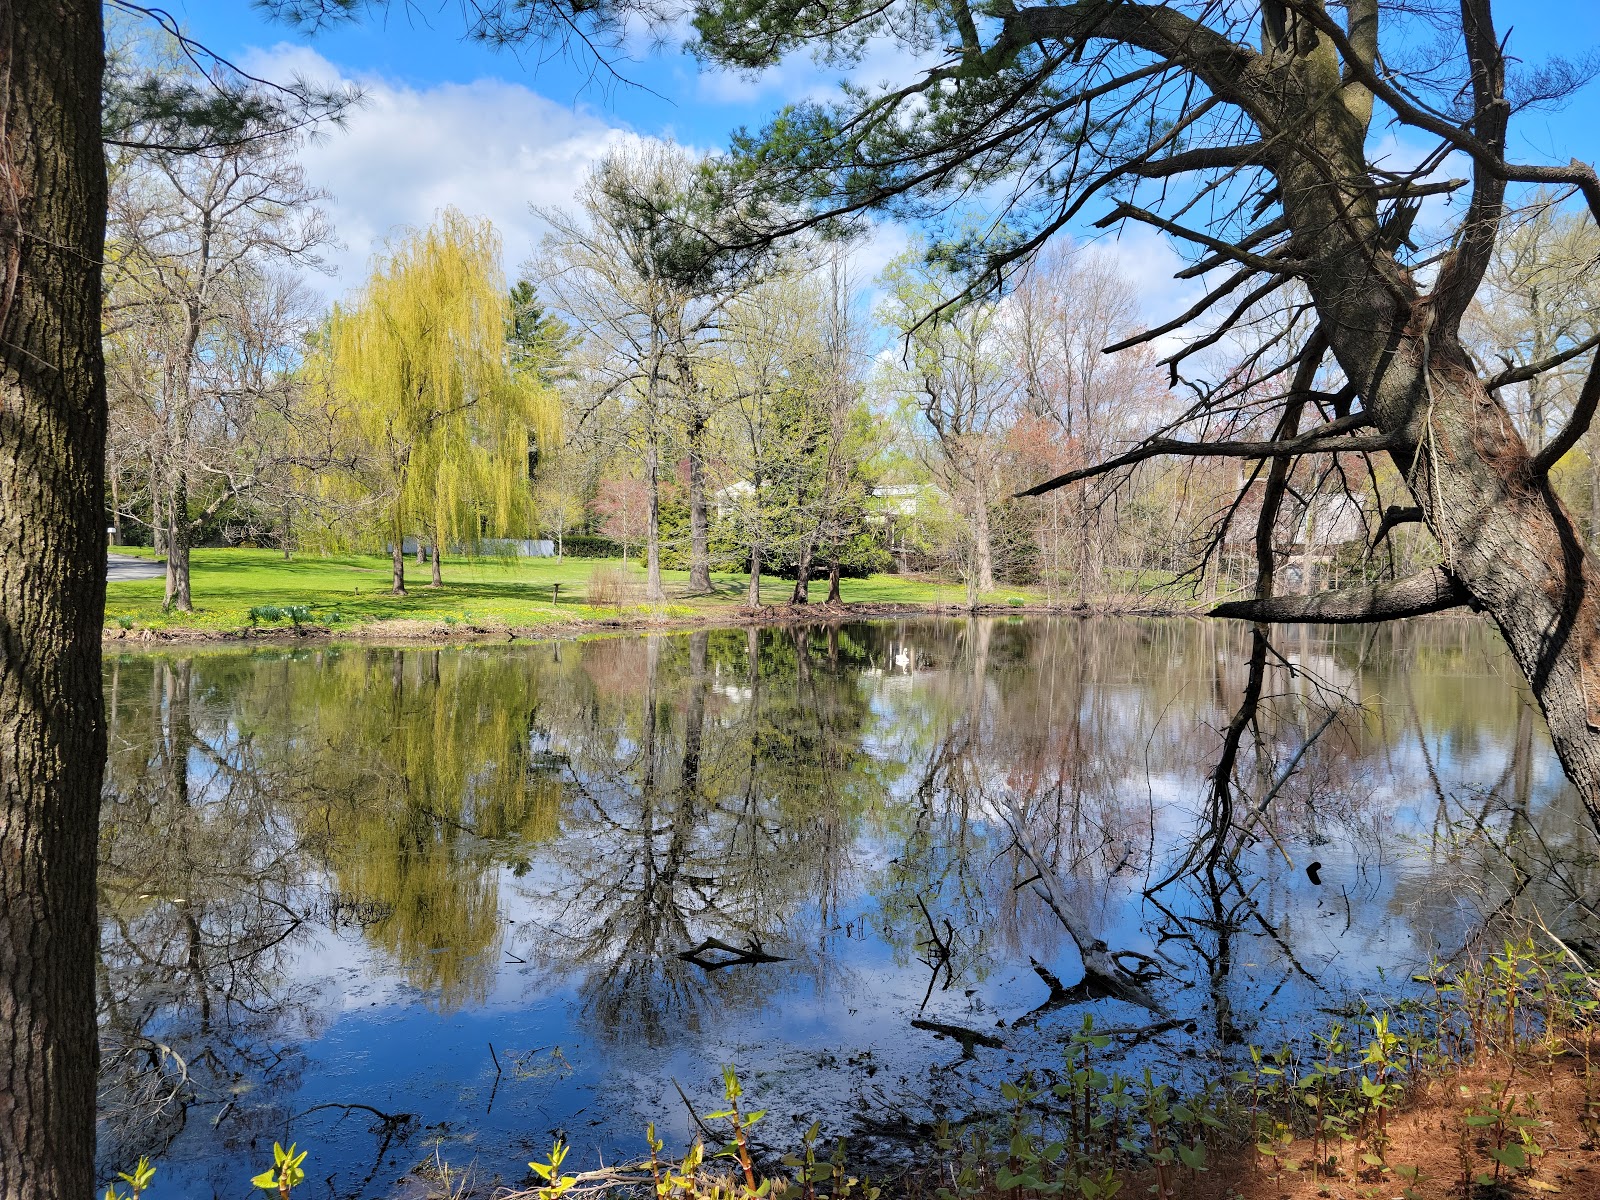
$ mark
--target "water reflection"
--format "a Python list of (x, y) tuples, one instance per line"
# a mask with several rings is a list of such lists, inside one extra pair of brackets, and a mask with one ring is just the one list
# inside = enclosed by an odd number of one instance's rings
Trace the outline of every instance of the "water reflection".
[(524, 647), (338, 648), (119, 657), (108, 662), (111, 733), (102, 869), (102, 1155), (107, 1164), (160, 1153), (186, 1193), (233, 1192), (263, 1144), (295, 1136), (314, 1146), (331, 1195), (380, 1194), (435, 1145), (517, 1180), (524, 1149), (561, 1128), (588, 1152), (634, 1149), (644, 1118), (685, 1118), (670, 1079), (704, 1091), (722, 1061), (737, 1061), (775, 1110), (882, 1128), (983, 1105), (995, 1072), (1049, 1057), (1088, 1003), (1129, 1030), (1127, 1054), (1207, 1058), (1378, 983), (1378, 971), (1459, 951), (1517, 910), (1572, 928), (1594, 918), (1595, 849), (1538, 722), (1493, 636), (1473, 621), (1418, 622), (1377, 632), (1290, 630), (1263, 661), (1260, 705), (1230, 772), (1231, 821), (1211, 828), (1216, 758), (1251, 669), (1243, 632), (1202, 621), (925, 621), (808, 629), (729, 630)]

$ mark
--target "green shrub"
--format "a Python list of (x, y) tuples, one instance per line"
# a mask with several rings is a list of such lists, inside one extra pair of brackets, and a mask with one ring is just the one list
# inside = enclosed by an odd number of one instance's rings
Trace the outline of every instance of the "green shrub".
[(580, 558), (610, 558), (622, 556), (622, 546), (610, 538), (594, 535), (569, 535), (563, 539), (562, 547), (563, 557)]

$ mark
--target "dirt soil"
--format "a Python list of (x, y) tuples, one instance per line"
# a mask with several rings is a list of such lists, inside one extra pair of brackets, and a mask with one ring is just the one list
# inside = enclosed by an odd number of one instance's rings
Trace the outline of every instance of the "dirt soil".
[[(1229, 1162), (1176, 1194), (1206, 1200), (1238, 1197), (1242, 1200), (1438, 1200), (1490, 1200), (1495, 1197), (1563, 1196), (1576, 1200), (1600, 1200), (1600, 1113), (1593, 1096), (1586, 1095), (1584, 1060), (1574, 1055), (1548, 1063), (1519, 1063), (1511, 1089), (1522, 1101), (1517, 1113), (1538, 1119), (1528, 1130), (1544, 1154), (1530, 1157), (1530, 1169), (1516, 1173), (1502, 1168), (1499, 1183), (1476, 1183), (1477, 1177), (1494, 1174), (1493, 1133), (1466, 1124), (1465, 1117), (1488, 1101), (1490, 1084), (1505, 1084), (1510, 1068), (1442, 1076), (1425, 1084), (1406, 1106), (1389, 1117), (1390, 1144), (1384, 1156), (1388, 1168), (1370, 1168), (1360, 1161), (1361, 1147), (1343, 1146), (1338, 1172), (1314, 1171), (1311, 1143), (1297, 1142), (1284, 1157), (1301, 1169), (1273, 1173), (1271, 1161), (1244, 1149), (1245, 1162)], [(1600, 1080), (1591, 1075), (1588, 1092), (1600, 1090)], [(1395, 1168), (1419, 1168), (1415, 1177)]]

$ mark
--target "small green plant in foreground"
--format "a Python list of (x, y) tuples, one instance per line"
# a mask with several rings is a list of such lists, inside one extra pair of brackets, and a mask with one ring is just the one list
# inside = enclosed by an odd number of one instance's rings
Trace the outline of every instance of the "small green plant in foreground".
[(537, 1189), (538, 1200), (556, 1200), (577, 1183), (577, 1177), (572, 1175), (561, 1175), (560, 1168), (568, 1153), (568, 1147), (562, 1139), (556, 1138), (548, 1162), (533, 1161), (529, 1163), (530, 1169), (539, 1177), (545, 1181), (545, 1185)]
[(140, 1194), (147, 1189), (155, 1173), (155, 1168), (146, 1156), (141, 1156), (131, 1173), (119, 1172), (117, 1177), (119, 1181), (127, 1184), (130, 1190), (126, 1192), (120, 1190), (115, 1181), (106, 1190), (104, 1200), (139, 1200)]
[(253, 1177), (251, 1181), (253, 1186), (268, 1191), (277, 1191), (281, 1200), (288, 1200), (292, 1189), (306, 1178), (301, 1165), (307, 1156), (307, 1151), (296, 1152), (296, 1144), (292, 1143), (286, 1151), (276, 1140), (273, 1145), (274, 1167)]
[[(1549, 1119), (1534, 1095), (1529, 1065), (1581, 1058), (1584, 1123), (1594, 1102), (1590, 1059), (1598, 992), (1591, 974), (1523, 942), (1473, 968), (1443, 968), (1416, 978), (1433, 992), (1380, 1011), (1363, 1011), (1359, 1026), (1340, 1020), (1269, 1053), (1256, 1047), (1229, 1073), (1184, 1094), (1146, 1068), (1136, 1079), (1115, 1074), (1104, 1060), (1114, 1040), (1087, 1015), (1065, 1044), (1061, 1064), (1000, 1084), (1003, 1113), (959, 1127), (942, 1121), (922, 1154), (921, 1168), (936, 1200), (1102, 1200), (1139, 1194), (1170, 1200), (1196, 1192), (1201, 1176), (1236, 1154), (1281, 1186), (1285, 1172), (1307, 1171), (1317, 1180), (1389, 1184), (1413, 1199), (1423, 1178), (1417, 1167), (1398, 1162), (1388, 1122), (1414, 1083), (1473, 1064), (1509, 1067), (1505, 1078), (1469, 1087), (1465, 1076), (1444, 1137), (1456, 1141), (1457, 1185), (1462, 1195), (1549, 1186), (1534, 1177), (1550, 1140)], [(732, 1066), (723, 1068), (724, 1107), (696, 1120), (708, 1139), (727, 1138), (711, 1153), (697, 1137), (680, 1159), (669, 1158), (653, 1124), (646, 1129), (648, 1158), (633, 1165), (580, 1172), (563, 1171), (570, 1147), (557, 1139), (547, 1160), (529, 1162), (535, 1186), (507, 1200), (575, 1200), (579, 1194), (650, 1194), (660, 1200), (880, 1200), (880, 1188), (847, 1173), (847, 1142), (841, 1137), (827, 1154), (820, 1123), (813, 1123), (781, 1159), (785, 1171), (763, 1177), (750, 1133), (767, 1114), (744, 1108), (742, 1084)], [(303, 1178), (304, 1151), (274, 1145), (275, 1166), (251, 1182), (285, 1200)], [(137, 1200), (155, 1171), (143, 1158), (133, 1172), (118, 1177), (133, 1190), (108, 1189), (105, 1200)]]

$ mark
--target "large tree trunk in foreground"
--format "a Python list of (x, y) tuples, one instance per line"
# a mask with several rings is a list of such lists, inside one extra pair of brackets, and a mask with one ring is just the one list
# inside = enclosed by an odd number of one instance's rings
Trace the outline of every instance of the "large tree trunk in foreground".
[(104, 457), (106, 421), (100, 316), (106, 185), (100, 138), (102, 39), (100, 0), (10, 0), (0, 7), (0, 148), (6, 171), (0, 193), (0, 568), (0, 1195), (9, 1200), (88, 1197), (93, 1193), (97, 1046), (94, 997), (98, 815), (105, 746), (100, 643), (105, 578)]
[(1595, 824), (1600, 829), (1600, 583), (1575, 523), (1546, 478), (1534, 478), (1532, 460), (1503, 407), (1488, 395), (1456, 346), (1445, 362), (1433, 370), (1433, 449), (1419, 451), (1416, 497), (1444, 551), (1444, 568), (1494, 620), (1544, 712), (1558, 754)]

